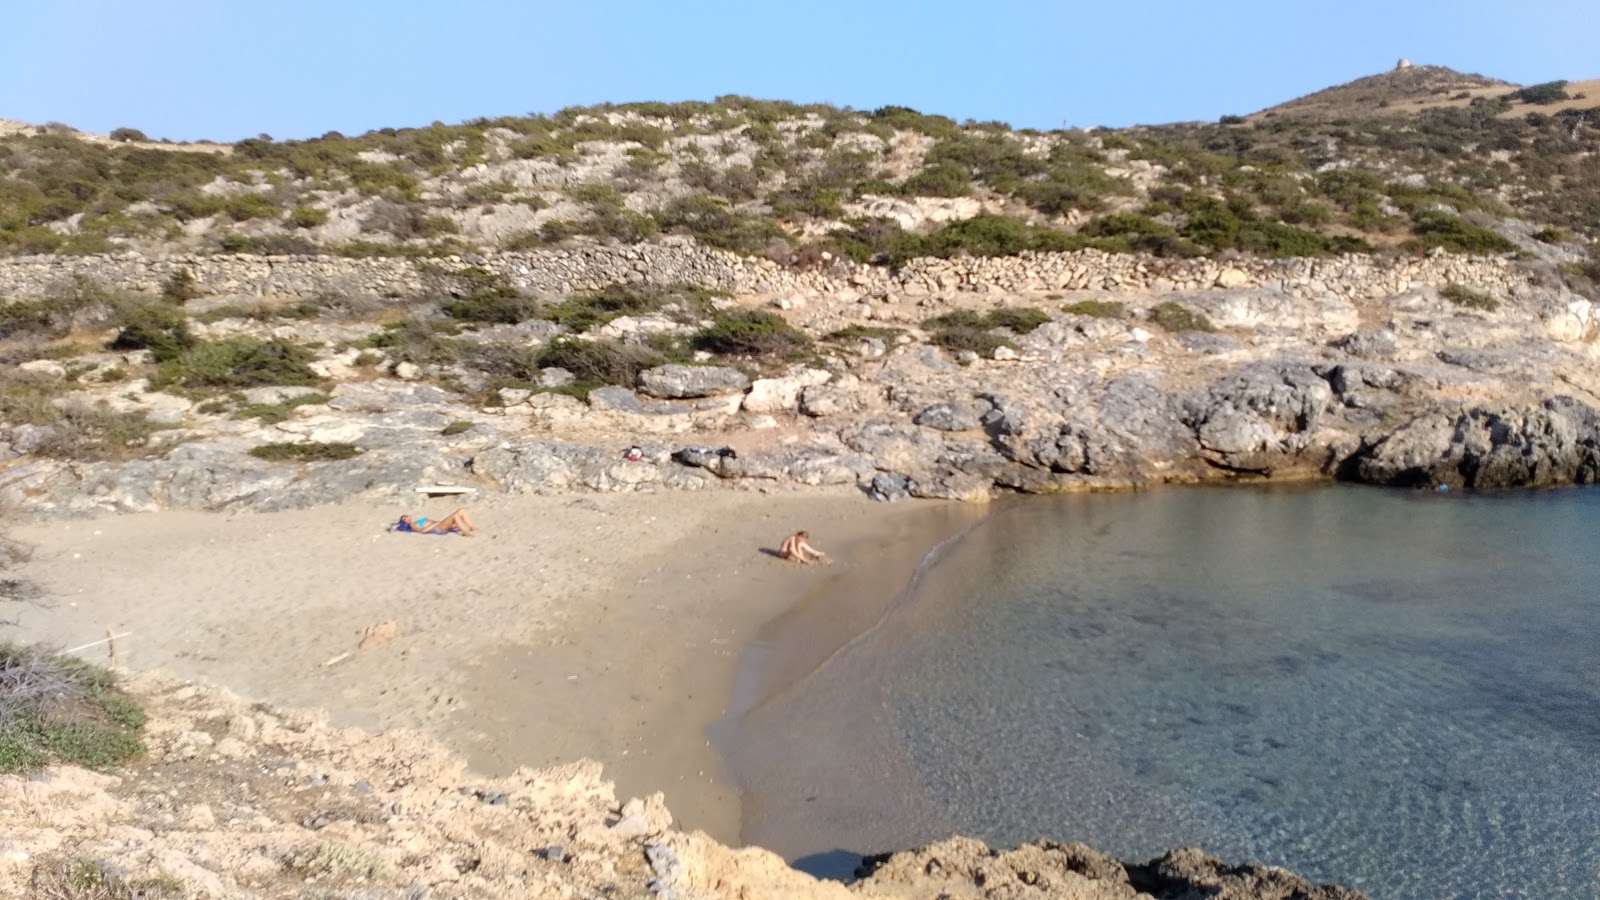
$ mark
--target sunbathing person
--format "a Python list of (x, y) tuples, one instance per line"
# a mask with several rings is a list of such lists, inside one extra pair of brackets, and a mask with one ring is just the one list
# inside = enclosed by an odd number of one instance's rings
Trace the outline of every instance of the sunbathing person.
[(784, 559), (806, 564), (824, 559), (827, 554), (812, 547), (808, 542), (808, 532), (802, 530), (786, 538), (780, 547), (779, 556)]
[(438, 534), (457, 533), (467, 537), (475, 536), (477, 529), (464, 507), (456, 510), (443, 519), (434, 520), (406, 515), (402, 515), (393, 527), (395, 531), (424, 534)]

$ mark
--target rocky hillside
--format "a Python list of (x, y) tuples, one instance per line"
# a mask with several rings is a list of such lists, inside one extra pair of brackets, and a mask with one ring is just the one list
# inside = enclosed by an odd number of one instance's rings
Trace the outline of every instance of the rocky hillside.
[(0, 134), (0, 252), (85, 254), (115, 251), (440, 256), (485, 249), (525, 250), (585, 242), (632, 244), (671, 234), (691, 235), (705, 245), (807, 267), (838, 257), (896, 266), (917, 256), (994, 255), (1087, 248), (1178, 257), (1231, 251), (1273, 257), (1316, 256), (1387, 247), (1483, 252), (1511, 251), (1493, 227), (1507, 217), (1525, 219), (1551, 244), (1591, 241), (1600, 222), (1600, 104), (1561, 92), (1526, 90), (1436, 67), (1418, 67), (1358, 81), (1252, 117), (1226, 117), (1223, 124), (1039, 132), (943, 118), (896, 106), (864, 111), (727, 97), (708, 103), (644, 103), (567, 109), (551, 116), (491, 119), (296, 141), (255, 138), (228, 145), (163, 146), (130, 127), (91, 141), (60, 124)]
[[(708, 104), (645, 104), (296, 142), (243, 141), (224, 152), (172, 151), (132, 133), (90, 142), (57, 127), (0, 136), (0, 241), (37, 253), (0, 260), (0, 502), (52, 513), (304, 505), (446, 481), (508, 491), (703, 489), (851, 484), (876, 497), (987, 498), (1001, 491), (1047, 492), (1236, 478), (1341, 477), (1386, 484), (1539, 485), (1592, 481), (1600, 471), (1600, 383), (1593, 368), (1599, 267), (1590, 254), (1600, 204), (1594, 112), (1503, 116), (1552, 93), (1523, 89), (1517, 98), (1368, 119), (1277, 112), (1241, 123), (1044, 134), (953, 122), (894, 107), (868, 113), (727, 98)], [(1435, 91), (1449, 70), (1409, 69), (1346, 90)]]
[(1023, 900), (1133, 900), (1205, 896), (1233, 900), (1360, 900), (1357, 891), (1314, 884), (1278, 868), (1224, 864), (1195, 850), (1176, 851), (1144, 865), (1125, 864), (1083, 846), (1042, 843), (1000, 853), (964, 838), (868, 862), (866, 878), (851, 886), (812, 880), (763, 849), (730, 850), (701, 834), (676, 831), (660, 794), (619, 804), (596, 764), (586, 762), (491, 780), (475, 777), (436, 743), (412, 733), (369, 734), (332, 728), (317, 717), (265, 708), (218, 690), (185, 685), (153, 673), (128, 686), (149, 712), (147, 757), (106, 774), (59, 765), (33, 777), (0, 776), (0, 895), (41, 900), (203, 900), (207, 898), (326, 898), (330, 900), (464, 900), (614, 897), (702, 900), (966, 897)]
[[(165, 262), (164, 297), (115, 292), (81, 271), (57, 294), (11, 305), (0, 390), (0, 501), (19, 509), (72, 514), (181, 507), (277, 509), (364, 495), (402, 495), (437, 480), (513, 492), (857, 486), (874, 496), (986, 499), (998, 491), (1052, 492), (1219, 479), (1337, 477), (1388, 484), (1506, 487), (1594, 481), (1600, 469), (1600, 376), (1593, 365), (1600, 311), (1543, 267), (1497, 257), (1254, 261), (1167, 260), (1090, 253), (919, 262), (893, 277), (867, 266), (844, 278), (808, 275), (700, 247), (488, 256), (381, 270), (373, 262), (233, 259)], [(391, 298), (352, 290), (263, 298), (238, 292), (249, 284), (361, 284), (366, 279), (400, 294)], [(89, 261), (134, 284), (154, 273), (138, 260)], [(555, 278), (572, 292), (542, 296), (527, 285)]]

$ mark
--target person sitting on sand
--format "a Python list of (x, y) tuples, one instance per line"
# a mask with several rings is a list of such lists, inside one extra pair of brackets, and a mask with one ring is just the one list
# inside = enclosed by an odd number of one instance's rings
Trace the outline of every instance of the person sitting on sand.
[(808, 532), (801, 530), (786, 538), (780, 547), (779, 554), (780, 558), (806, 564), (816, 561), (820, 561), (827, 557), (825, 553), (812, 547), (808, 542)]
[(393, 527), (394, 531), (423, 534), (439, 534), (458, 533), (467, 537), (475, 536), (477, 528), (464, 508), (459, 508), (443, 519), (433, 520), (402, 515)]

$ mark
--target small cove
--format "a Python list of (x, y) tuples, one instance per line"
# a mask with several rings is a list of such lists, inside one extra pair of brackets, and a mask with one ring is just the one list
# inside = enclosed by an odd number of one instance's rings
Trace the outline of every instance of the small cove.
[[(1325, 488), (1196, 490), (1042, 499), (1006, 504), (933, 561), (918, 588), (815, 670), (772, 693), (725, 729), (720, 745), (743, 794), (743, 837), (818, 871), (846, 872), (853, 855), (902, 848), (962, 832), (1002, 845), (1043, 838), (1077, 841), (1138, 860), (1177, 846), (1198, 845), (1226, 859), (1254, 859), (1362, 888), (1376, 897), (1590, 896), (1600, 874), (1600, 572), (1592, 547), (1600, 522), (1600, 492), (1585, 490), (1481, 496)], [(777, 629), (767, 637), (774, 646), (804, 638)]]

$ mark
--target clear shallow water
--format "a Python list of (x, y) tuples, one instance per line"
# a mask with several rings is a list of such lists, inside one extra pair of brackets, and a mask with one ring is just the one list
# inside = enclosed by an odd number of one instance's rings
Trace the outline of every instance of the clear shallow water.
[(1600, 561), (1600, 492), (1579, 491), (1482, 497), (1333, 488), (1295, 491), (1197, 490), (1017, 503), (994, 515), (942, 558), (917, 592), (827, 665), (746, 716), (727, 755), (746, 793), (746, 838), (803, 860), (826, 863), (830, 851), (877, 852), (962, 832), (1005, 845), (1044, 837), (1079, 840), (1128, 859), (1146, 859), (1175, 846), (1199, 845), (1224, 858), (1258, 860), (1363, 888), (1375, 897), (1600, 897)]

